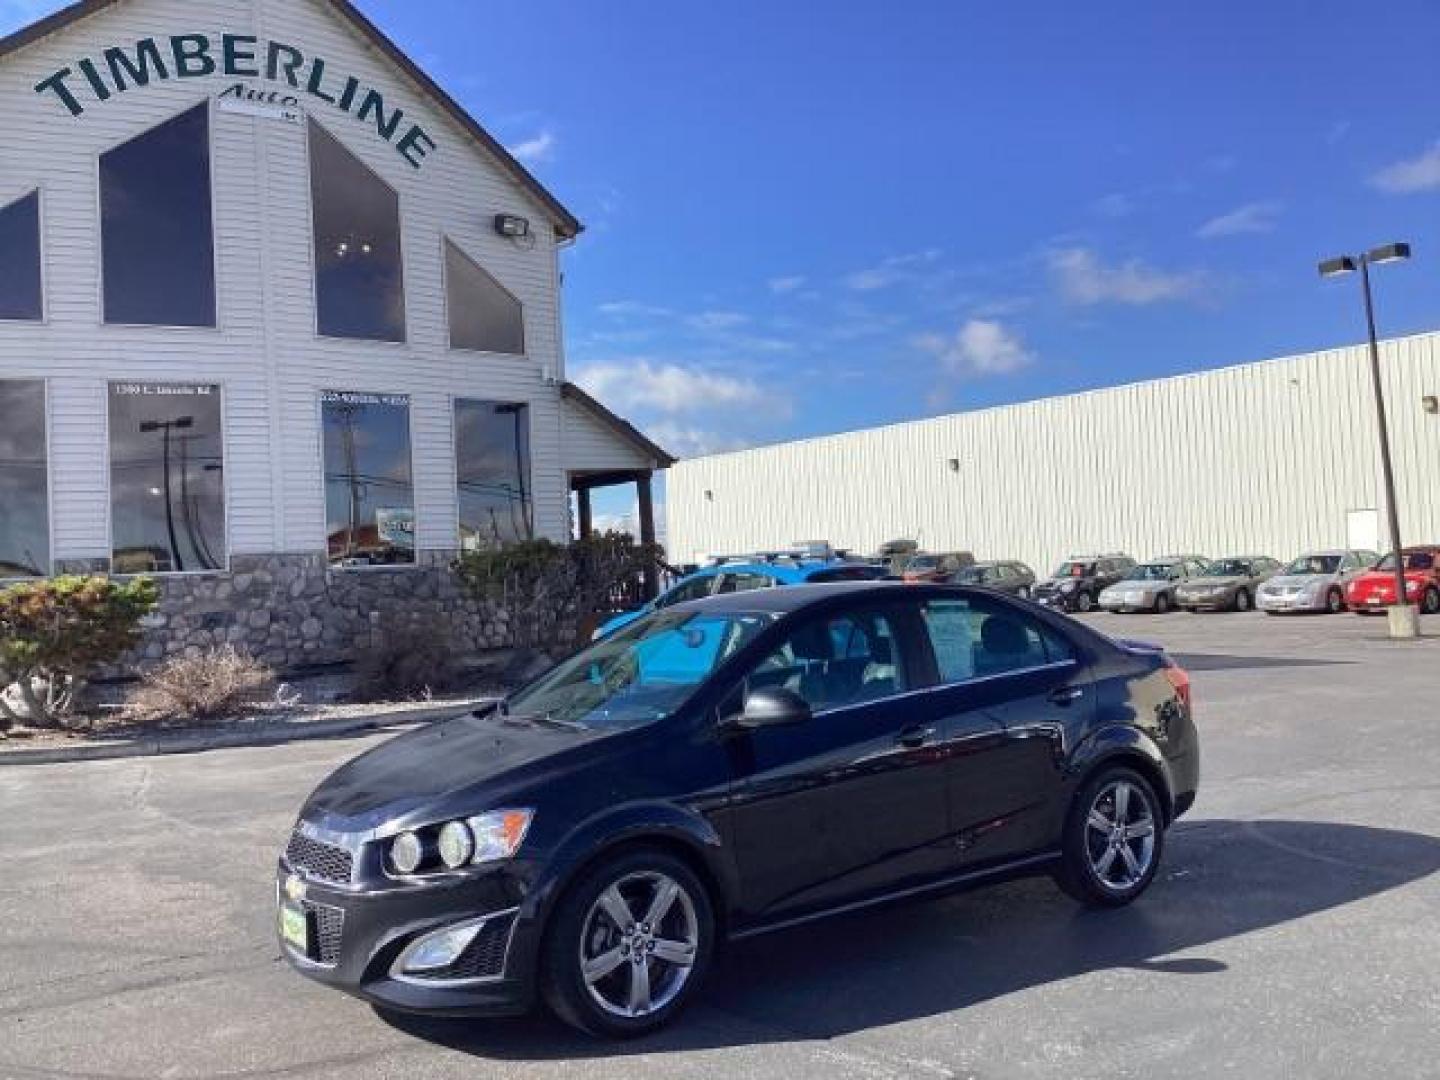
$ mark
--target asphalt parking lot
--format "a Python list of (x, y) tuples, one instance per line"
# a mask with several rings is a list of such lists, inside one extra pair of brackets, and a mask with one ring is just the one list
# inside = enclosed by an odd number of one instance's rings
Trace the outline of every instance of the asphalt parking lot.
[(181, 757), (0, 769), (0, 1077), (695, 1077), (1277, 1077), (1434, 1076), (1440, 1069), (1440, 739), (1440, 618), (1419, 643), (1388, 643), (1382, 622), (1353, 617), (1091, 616), (1107, 630), (1164, 643), (1192, 670), (1206, 761), (1199, 805), (1174, 831), (1157, 886), (1130, 910), (1083, 913), (1043, 879), (847, 919), (749, 943), (732, 951), (699, 1005), (668, 1033), (634, 1045), (593, 1044), (547, 1020), (398, 1023), (290, 973), (272, 939), (273, 861), (305, 792), (332, 767), (375, 741), (364, 738)]

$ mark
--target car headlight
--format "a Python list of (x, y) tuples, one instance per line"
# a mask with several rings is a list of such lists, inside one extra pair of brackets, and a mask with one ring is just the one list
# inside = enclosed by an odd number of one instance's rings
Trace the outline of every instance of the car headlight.
[(448, 869), (457, 869), (469, 863), (476, 850), (475, 839), (468, 825), (460, 821), (452, 821), (443, 826), (438, 835), (438, 851), (442, 862)]
[(1072, 580), (1063, 581), (1059, 586), (1059, 590), (1064, 593), (1068, 593), (1072, 592), (1077, 588), (1076, 583)]
[(1415, 581), (1407, 581), (1406, 586), (1406, 593), (1412, 595), (1420, 591), (1420, 584)]
[(390, 862), (397, 871), (403, 874), (412, 874), (419, 868), (424, 856), (424, 845), (416, 833), (408, 831), (398, 835), (391, 843), (389, 852)]

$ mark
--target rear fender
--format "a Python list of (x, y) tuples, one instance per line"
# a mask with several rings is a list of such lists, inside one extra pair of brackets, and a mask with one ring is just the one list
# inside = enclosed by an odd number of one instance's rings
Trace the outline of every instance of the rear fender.
[(1171, 770), (1160, 748), (1150, 736), (1135, 727), (1116, 724), (1099, 729), (1077, 746), (1071, 756), (1068, 771), (1075, 789), (1099, 768), (1112, 762), (1131, 764), (1151, 780), (1163, 805), (1167, 822), (1174, 816), (1174, 785)]

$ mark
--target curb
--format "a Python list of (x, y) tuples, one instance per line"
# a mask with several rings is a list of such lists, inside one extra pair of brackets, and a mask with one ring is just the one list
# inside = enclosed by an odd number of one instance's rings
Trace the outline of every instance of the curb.
[(221, 749), (276, 746), (296, 742), (324, 740), (370, 731), (414, 727), (468, 714), (480, 704), (465, 705), (395, 714), (383, 714), (295, 726), (245, 731), (220, 731), (145, 738), (112, 744), (92, 743), (71, 747), (62, 746), (8, 751), (0, 750), (0, 768), (21, 766), (70, 763), (198, 753)]

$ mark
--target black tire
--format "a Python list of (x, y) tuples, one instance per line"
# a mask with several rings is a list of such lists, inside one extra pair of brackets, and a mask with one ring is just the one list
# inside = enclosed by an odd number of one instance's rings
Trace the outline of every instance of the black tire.
[(1031, 600), (1031, 591), (1029, 586), (1022, 585), (1017, 591), (1016, 595), (1019, 599), (1026, 600)]
[(1171, 602), (1168, 593), (1160, 592), (1157, 597), (1155, 607), (1155, 614), (1167, 614), (1171, 606)]
[(1421, 612), (1424, 614), (1433, 614), (1440, 613), (1440, 590), (1433, 586), (1427, 588), (1424, 594), (1421, 605)]
[(1327, 592), (1326, 605), (1326, 609), (1329, 614), (1337, 614), (1345, 610), (1345, 603), (1342, 591), (1337, 587), (1333, 587)]
[[(1153, 787), (1143, 775), (1124, 765), (1102, 766), (1090, 776), (1077, 793), (1064, 828), (1061, 862), (1054, 876), (1059, 887), (1078, 902), (1093, 907), (1114, 908), (1129, 904), (1145, 892), (1153, 881), (1163, 856), (1165, 832), (1163, 810)], [(1129, 884), (1103, 880), (1096, 868), (1097, 855), (1102, 862), (1108, 843), (1096, 844), (1096, 830), (1091, 824), (1091, 811), (1108, 788), (1119, 784), (1128, 785), (1131, 798), (1143, 798), (1149, 819), (1153, 826), (1153, 842), (1142, 874)], [(1133, 846), (1131, 851), (1138, 861), (1140, 854)]]
[(1237, 612), (1248, 612), (1252, 607), (1252, 602), (1248, 590), (1242, 588), (1237, 591), (1234, 601), (1234, 610)]
[(1077, 596), (1075, 602), (1077, 611), (1084, 613), (1090, 612), (1094, 606), (1094, 599), (1089, 592), (1081, 591)]
[[(551, 917), (541, 951), (539, 976), (541, 993), (548, 1007), (564, 1022), (592, 1036), (608, 1038), (636, 1038), (665, 1026), (687, 1005), (706, 976), (715, 948), (715, 919), (712, 901), (704, 884), (685, 862), (663, 851), (641, 848), (628, 850), (593, 867), (568, 888)], [(591, 921), (603, 895), (616, 884), (647, 875), (659, 875), (680, 887), (690, 907), (681, 917), (693, 912), (697, 942), (689, 971), (678, 990), (664, 1005), (640, 1016), (625, 1016), (606, 1010), (593, 997), (581, 966), (582, 936), (594, 926)], [(613, 971), (615, 978), (633, 979), (628, 959)], [(642, 961), (648, 972), (660, 963), (657, 958)], [(616, 941), (632, 960), (627, 944)], [(670, 910), (683, 906), (677, 901)], [(662, 936), (657, 925), (654, 936)]]

